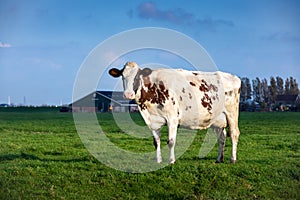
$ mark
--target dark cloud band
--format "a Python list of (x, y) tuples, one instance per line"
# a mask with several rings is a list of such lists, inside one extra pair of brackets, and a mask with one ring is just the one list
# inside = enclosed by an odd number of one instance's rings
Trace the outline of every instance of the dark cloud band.
[[(177, 8), (173, 10), (165, 10), (161, 9), (158, 7), (152, 2), (145, 2), (140, 4), (137, 8), (137, 16), (142, 19), (150, 19), (160, 21), (165, 21), (173, 24), (184, 25), (193, 26), (197, 26), (200, 28), (204, 28), (211, 31), (215, 31), (217, 27), (222, 25), (223, 26), (233, 27), (234, 25), (233, 21), (221, 19), (214, 19), (209, 17), (200, 19), (201, 18), (198, 18), (192, 13), (180, 8)], [(131, 19), (134, 15), (133, 10), (129, 10), (127, 14)]]

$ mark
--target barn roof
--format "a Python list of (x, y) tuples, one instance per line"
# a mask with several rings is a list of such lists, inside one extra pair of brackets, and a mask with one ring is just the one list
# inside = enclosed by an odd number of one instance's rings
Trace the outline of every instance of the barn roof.
[(135, 104), (135, 101), (134, 100), (130, 100), (124, 99), (123, 94), (123, 92), (121, 91), (96, 91), (96, 94), (103, 96), (103, 97), (108, 99), (120, 105), (129, 104)]
[(300, 95), (277, 95), (276, 100), (277, 101), (283, 101), (290, 102), (294, 102), (298, 99), (296, 98)]
[(133, 100), (130, 100), (124, 99), (122, 91), (95, 91), (72, 103), (70, 106), (75, 105), (94, 105), (96, 101), (101, 102), (111, 102), (116, 104), (120, 106), (127, 106), (130, 104), (135, 104), (137, 103)]

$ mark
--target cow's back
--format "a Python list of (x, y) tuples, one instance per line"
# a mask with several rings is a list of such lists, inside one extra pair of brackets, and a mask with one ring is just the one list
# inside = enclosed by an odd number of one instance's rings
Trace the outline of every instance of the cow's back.
[(213, 124), (224, 110), (225, 95), (221, 76), (219, 72), (195, 72), (183, 70), (165, 69), (152, 70), (153, 71), (149, 78), (150, 83), (158, 85), (163, 84), (163, 87), (167, 89), (169, 94), (168, 99), (165, 103), (164, 108), (167, 112), (172, 112), (172, 115), (176, 115), (181, 126), (193, 129), (204, 129)]

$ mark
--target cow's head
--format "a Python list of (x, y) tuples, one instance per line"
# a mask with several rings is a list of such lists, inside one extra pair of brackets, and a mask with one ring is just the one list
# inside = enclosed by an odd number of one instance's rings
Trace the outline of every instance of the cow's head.
[(140, 82), (140, 75), (147, 76), (151, 74), (152, 72), (152, 70), (148, 68), (145, 68), (141, 70), (138, 65), (134, 62), (127, 62), (121, 70), (114, 68), (110, 69), (109, 72), (110, 75), (116, 78), (122, 76), (124, 91), (124, 97), (128, 99), (134, 99), (135, 97), (135, 93), (139, 86)]

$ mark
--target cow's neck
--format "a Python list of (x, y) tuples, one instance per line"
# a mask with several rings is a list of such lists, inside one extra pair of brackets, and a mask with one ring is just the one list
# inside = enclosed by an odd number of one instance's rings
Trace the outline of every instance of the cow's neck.
[(133, 89), (136, 95), (138, 89), (140, 85), (140, 81), (141, 69), (139, 68), (137, 73), (134, 79), (133, 88)]
[[(151, 83), (150, 81), (150, 77), (149, 75), (145, 76), (142, 73), (142, 70), (139, 68), (137, 73), (134, 79), (133, 88), (133, 89), (136, 95), (138, 88), (140, 87), (141, 81), (143, 84), (143, 86), (148, 87), (150, 87)], [(141, 76), (142, 75), (142, 78)]]

